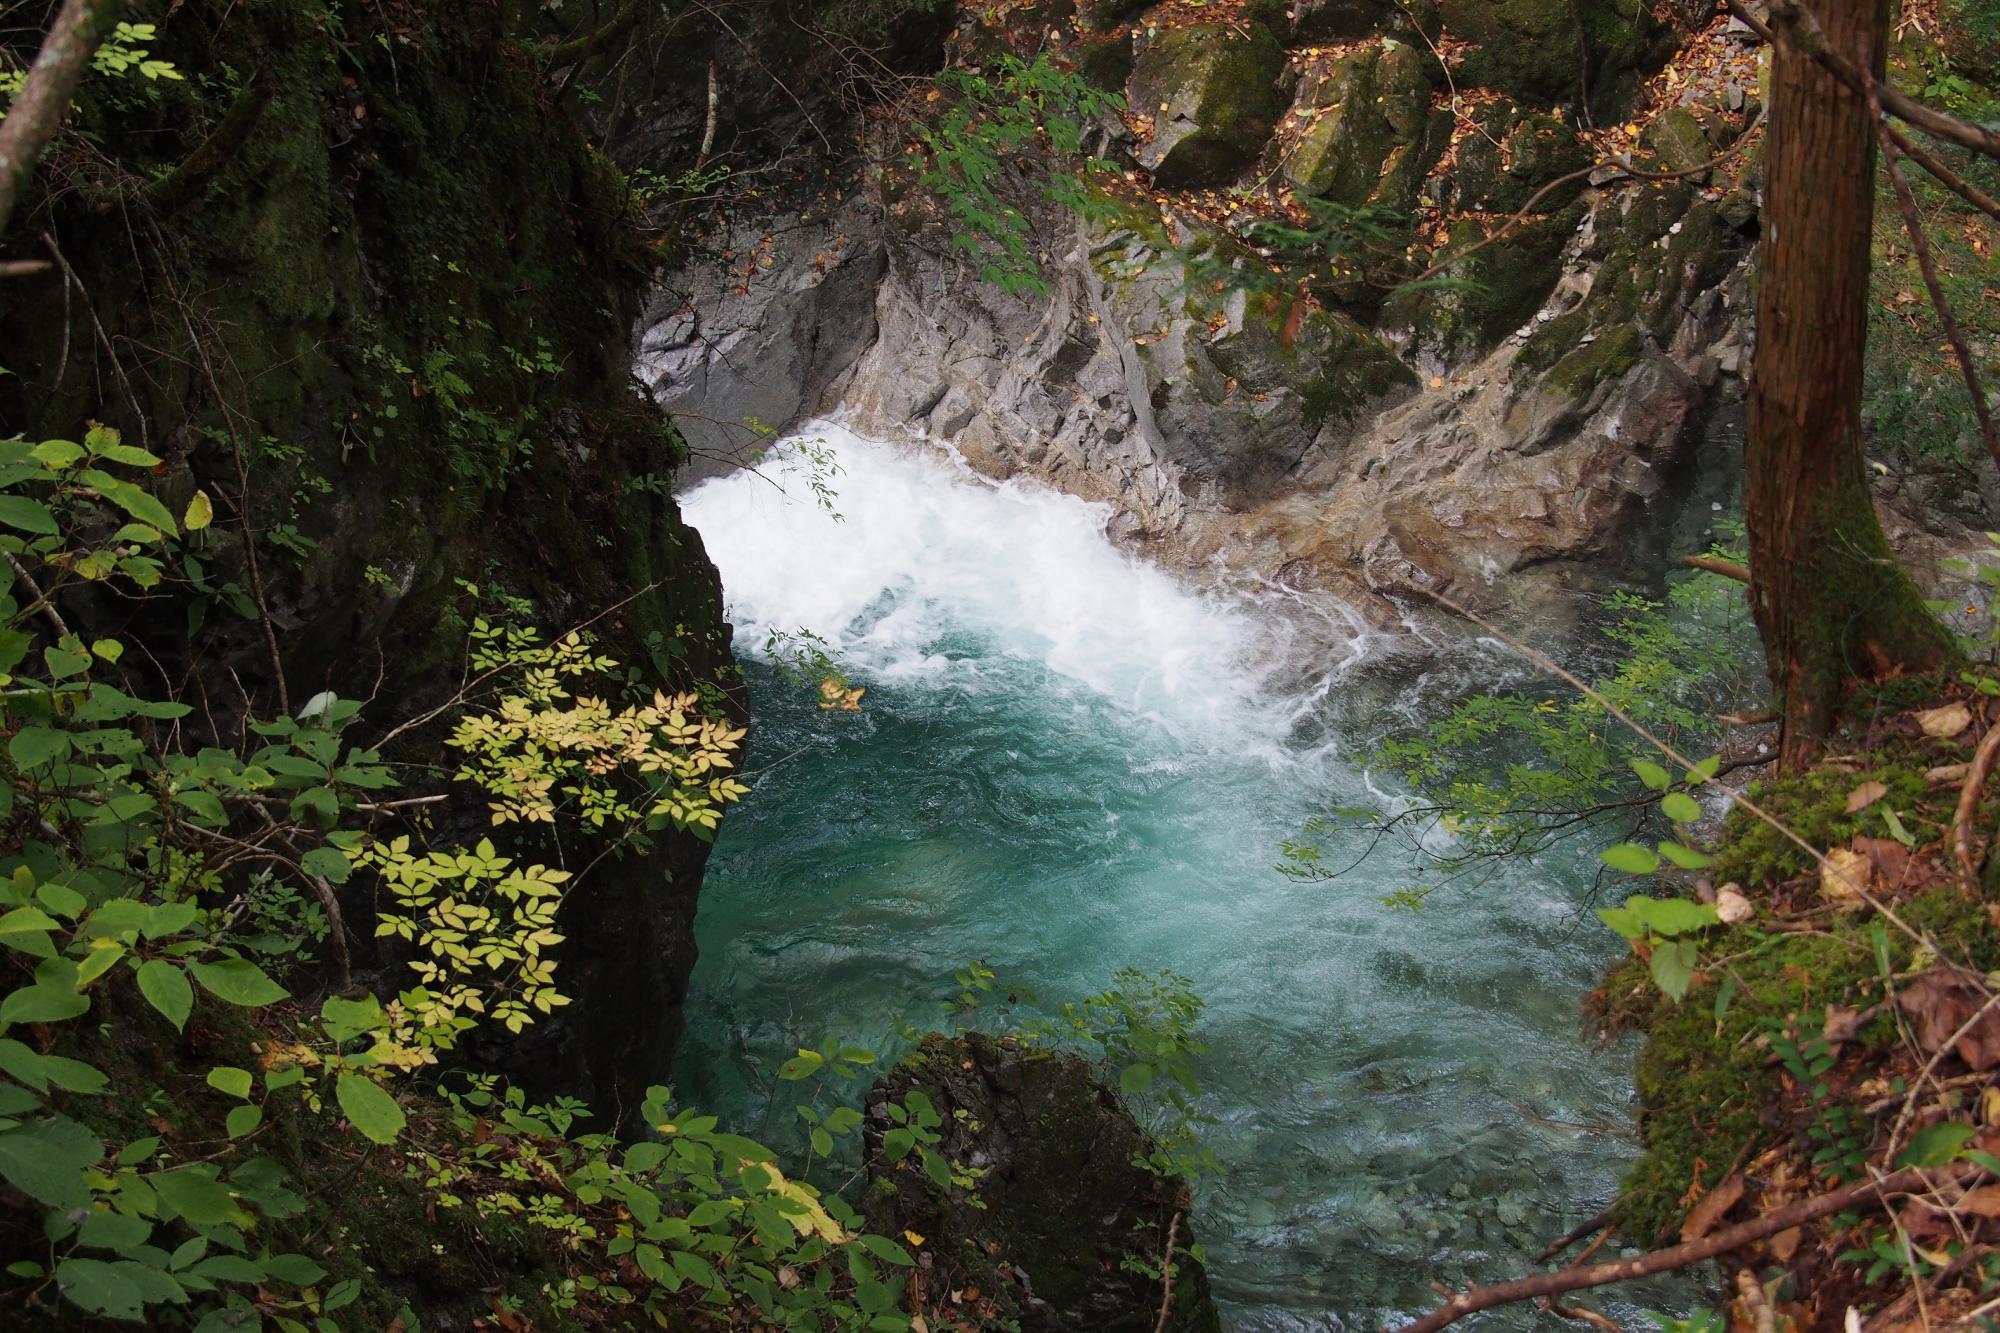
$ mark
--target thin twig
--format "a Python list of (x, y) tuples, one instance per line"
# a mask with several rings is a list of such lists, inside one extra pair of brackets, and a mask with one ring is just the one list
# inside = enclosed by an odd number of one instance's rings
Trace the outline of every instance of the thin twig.
[(1905, 223), (1926, 288), (1966, 384), (1986, 449), (1996, 464), (2000, 466), (2000, 442), (1987, 398), (1968, 346), (1937, 273), (1925, 228), (1912, 192), (1901, 168), (1900, 152), (1883, 119), (1879, 102), (1873, 102), (1878, 140), (1883, 153), (1884, 164)]
[(1931, 155), (1892, 124), (1883, 123), (1883, 128), (1900, 153), (1917, 164), (1970, 205), (2000, 220), (2000, 201), (1982, 191)]
[(1746, 584), (1751, 581), (1751, 573), (1746, 565), (1705, 555), (1682, 556), (1681, 563), (1687, 567), (1711, 573)]

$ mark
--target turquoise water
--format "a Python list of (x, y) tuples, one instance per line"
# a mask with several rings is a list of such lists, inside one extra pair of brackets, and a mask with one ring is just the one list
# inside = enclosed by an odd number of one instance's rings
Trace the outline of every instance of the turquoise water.
[[(976, 958), (1047, 999), (1081, 999), (1126, 966), (1183, 973), (1207, 1002), (1203, 1105), (1226, 1176), (1203, 1189), (1197, 1226), (1232, 1329), (1363, 1329), (1435, 1302), (1429, 1285), (1516, 1275), (1550, 1239), (1607, 1204), (1631, 1155), (1629, 1050), (1599, 1050), (1582, 1037), (1577, 1001), (1618, 945), (1584, 910), (1587, 849), (1440, 894), (1418, 915), (1384, 907), (1378, 897), (1413, 882), (1390, 848), (1338, 883), (1300, 886), (1274, 872), (1281, 842), (1327, 806), (1396, 802), (1348, 757), (1501, 665), (1470, 643), (1430, 666), (1361, 631), (1340, 608), (1257, 586), (1192, 590), (1107, 544), (1102, 509), (1028, 486), (987, 484), (934, 457), (906, 455), (826, 427), (839, 464), (835, 519), (785, 465), (706, 483), (684, 502), (722, 572), (753, 698), (752, 797), (725, 823), (703, 893), (689, 1035), (675, 1075), (683, 1098), (755, 1126), (766, 1112), (768, 1072), (797, 1047), (834, 1035), (893, 1051), (899, 1024), (937, 1025), (953, 970)], [(822, 635), (866, 694), (861, 714), (822, 712), (811, 685), (781, 676), (759, 650), (772, 629)]]

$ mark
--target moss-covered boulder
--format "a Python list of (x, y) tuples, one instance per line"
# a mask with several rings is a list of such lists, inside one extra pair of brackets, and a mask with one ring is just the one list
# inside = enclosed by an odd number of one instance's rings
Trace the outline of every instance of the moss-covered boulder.
[(1454, 284), (1399, 293), (1383, 310), (1384, 325), (1406, 331), (1414, 347), (1444, 365), (1456, 364), (1488, 350), (1534, 315), (1548, 298), (1562, 272), (1562, 255), (1583, 214), (1581, 202), (1559, 213), (1530, 219), (1489, 243), (1487, 226), (1469, 217), (1455, 224), (1440, 257), (1466, 252), (1468, 258), (1453, 268)]
[(1285, 160), (1284, 173), (1304, 193), (1357, 207), (1372, 193), (1395, 136), (1378, 100), (1378, 69), (1382, 52), (1373, 48), (1364, 48), (1339, 58), (1315, 89), (1312, 100), (1316, 119)]
[(1641, 139), (1642, 146), (1656, 157), (1662, 169), (1668, 172), (1689, 172), (1709, 161), (1714, 154), (1714, 147), (1702, 124), (1688, 108), (1676, 107), (1659, 116), (1647, 126)]
[(1589, 102), (1598, 109), (1615, 109), (1628, 100), (1633, 87), (1627, 76), (1660, 53), (1662, 28), (1647, 9), (1605, 0), (1440, 0), (1439, 11), (1447, 35), (1471, 42), (1460, 75), (1460, 84), (1492, 88), (1522, 100), (1548, 106)]
[[(870, 1225), (885, 1236), (913, 1233), (924, 1238), (913, 1279), (925, 1301), (955, 1291), (991, 1305), (982, 1327), (1015, 1327), (1031, 1333), (1220, 1333), (1203, 1265), (1193, 1256), (1189, 1190), (1183, 1181), (1136, 1166), (1156, 1145), (1082, 1058), (973, 1033), (954, 1038), (932, 1033), (913, 1056), (870, 1090), (865, 1128), (871, 1183), (866, 1204)], [(884, 1153), (884, 1137), (898, 1125), (890, 1106), (904, 1107), (914, 1092), (927, 1097), (938, 1119), (936, 1152), (950, 1163), (957, 1179), (940, 1187), (912, 1153), (892, 1162)], [(1160, 1311), (1170, 1295), (1162, 1268), (1171, 1266), (1171, 1306), (1162, 1325)]]
[(1078, 14), (1086, 28), (1100, 32), (1111, 29), (1147, 7), (1154, 0), (1081, 0), (1078, 6)]
[(1284, 53), (1269, 30), (1258, 24), (1197, 23), (1163, 33), (1139, 55), (1130, 83), (1131, 110), (1153, 122), (1153, 131), (1137, 154), (1161, 186), (1174, 188), (1228, 182), (1250, 165), (1268, 139), (1283, 105), (1275, 85), (1284, 63)]

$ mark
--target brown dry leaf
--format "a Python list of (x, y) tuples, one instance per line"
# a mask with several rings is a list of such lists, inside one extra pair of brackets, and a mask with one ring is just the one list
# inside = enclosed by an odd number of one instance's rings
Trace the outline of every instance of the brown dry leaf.
[(1821, 894), (1828, 900), (1844, 907), (1857, 908), (1863, 906), (1862, 891), (1871, 889), (1872, 867), (1867, 857), (1848, 848), (1835, 847), (1828, 851), (1821, 877)]
[(1742, 1199), (1746, 1185), (1740, 1173), (1733, 1172), (1703, 1196), (1692, 1208), (1682, 1226), (1680, 1237), (1683, 1243), (1701, 1239)]
[(1867, 858), (1874, 880), (1893, 888), (1901, 887), (1907, 875), (1912, 854), (1910, 849), (1894, 839), (1858, 836), (1852, 840), (1852, 849)]
[(1845, 811), (1850, 814), (1858, 813), (1889, 793), (1886, 785), (1878, 781), (1870, 780), (1860, 784), (1849, 793), (1845, 803)]
[(1879, 1010), (1879, 1005), (1860, 1010), (1830, 1003), (1826, 1008), (1822, 1037), (1828, 1044), (1837, 1045), (1856, 1038), (1860, 1031)]
[(2000, 1218), (2000, 1185), (1990, 1185), (1972, 1191), (1965, 1196), (1960, 1206), (1966, 1211), (1983, 1218)]
[(1973, 1071), (1985, 1071), (2000, 1063), (2000, 1011), (1988, 1010), (1981, 1014), (1987, 1000), (1980, 988), (1938, 966), (1920, 976), (1896, 998), (1899, 1007), (1911, 1022), (1920, 1050), (1933, 1055), (1977, 1014), (1982, 1016), (1956, 1042), (1952, 1049)]
[(1927, 736), (1942, 739), (1956, 736), (1971, 724), (1971, 714), (1964, 704), (1955, 702), (1937, 708), (1916, 712), (1913, 716), (1919, 726)]
[(1934, 767), (1926, 771), (1924, 778), (1927, 785), (1940, 786), (1957, 784), (1963, 781), (1969, 770), (1969, 765), (1962, 763)]
[(1769, 1245), (1770, 1253), (1779, 1264), (1789, 1263), (1798, 1250), (1802, 1237), (1802, 1228), (1794, 1227), (1779, 1233), (1772, 1238)]

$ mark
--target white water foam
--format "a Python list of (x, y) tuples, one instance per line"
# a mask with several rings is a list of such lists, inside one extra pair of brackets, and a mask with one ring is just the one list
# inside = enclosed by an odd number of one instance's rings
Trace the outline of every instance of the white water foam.
[[(811, 463), (798, 449), (782, 447), (759, 469), (710, 480), (682, 499), (683, 508), (721, 569), (740, 651), (759, 652), (768, 635), (809, 631), (823, 638), (856, 674), (889, 683), (949, 682), (991, 656), (1025, 657), (1183, 735), (1217, 727), (1269, 729), (1257, 702), (1284, 646), (1239, 597), (1192, 592), (1166, 573), (1115, 549), (1103, 532), (1111, 510), (1026, 482), (993, 483), (940, 456), (904, 451), (823, 422), (804, 436), (824, 446), (837, 465), (830, 512), (807, 484)], [(982, 640), (972, 652), (952, 638), (970, 632)]]

